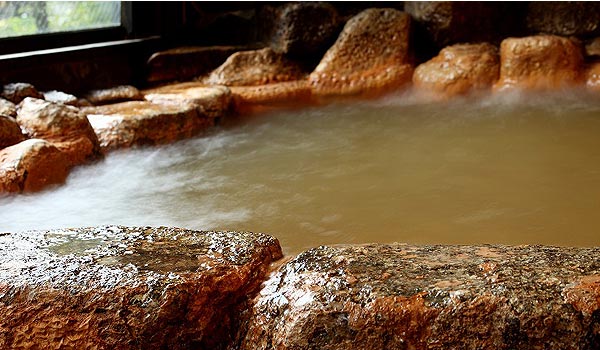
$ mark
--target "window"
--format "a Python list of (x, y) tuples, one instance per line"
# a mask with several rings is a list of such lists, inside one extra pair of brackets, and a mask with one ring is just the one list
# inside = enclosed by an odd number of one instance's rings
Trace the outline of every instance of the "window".
[(29, 1), (0, 1), (0, 38), (16, 37), (30, 35), (84, 30), (101, 28), (116, 27), (121, 25), (121, 3), (117, 1)]

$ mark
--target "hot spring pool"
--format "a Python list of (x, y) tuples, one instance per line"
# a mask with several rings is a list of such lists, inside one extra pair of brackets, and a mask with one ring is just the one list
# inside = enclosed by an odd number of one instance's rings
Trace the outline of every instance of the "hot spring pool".
[(205, 136), (162, 147), (128, 150), (109, 154), (104, 161), (75, 169), (64, 186), (36, 194), (0, 198), (0, 232), (110, 224), (151, 226), (164, 225), (206, 230), (243, 230), (269, 233), (279, 238), (286, 253), (293, 253), (322, 244), (384, 242), (459, 244), (489, 243), (600, 246), (600, 98), (572, 93), (528, 96), (509, 95), (431, 103), (408, 95), (392, 96), (376, 101), (267, 113), (218, 129)]

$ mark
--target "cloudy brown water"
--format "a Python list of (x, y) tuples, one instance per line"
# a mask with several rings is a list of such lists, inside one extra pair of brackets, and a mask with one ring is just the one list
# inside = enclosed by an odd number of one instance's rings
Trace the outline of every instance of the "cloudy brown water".
[(455, 244), (489, 243), (582, 246), (600, 246), (600, 98), (569, 93), (565, 94), (520, 96), (516, 94), (447, 102), (426, 102), (413, 96), (392, 96), (376, 101), (274, 112), (246, 119), (241, 124), (221, 128), (206, 136), (180, 142), (169, 146), (122, 151), (110, 154), (101, 163), (77, 168), (70, 176), (66, 185), (39, 194), (0, 198), (0, 231), (90, 226), (107, 224), (155, 226), (163, 225), (206, 230), (242, 230), (269, 233), (279, 238), (286, 253), (297, 253), (307, 248), (325, 244), (380, 242)]

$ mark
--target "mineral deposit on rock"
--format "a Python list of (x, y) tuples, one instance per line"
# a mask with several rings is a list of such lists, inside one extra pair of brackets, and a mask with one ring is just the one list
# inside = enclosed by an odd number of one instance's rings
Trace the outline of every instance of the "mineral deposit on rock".
[(227, 345), (241, 309), (245, 308), (262, 281), (271, 262), (282, 257), (277, 239), (262, 234), (227, 232), (203, 232), (172, 228), (127, 227), (108, 226), (104, 227), (0, 234), (0, 349), (222, 349)]
[(242, 113), (255, 111), (265, 107), (288, 107), (296, 105), (305, 105), (311, 103), (312, 95), (312, 90), (308, 81), (303, 80), (287, 82), (255, 86), (231, 87), (235, 110)]

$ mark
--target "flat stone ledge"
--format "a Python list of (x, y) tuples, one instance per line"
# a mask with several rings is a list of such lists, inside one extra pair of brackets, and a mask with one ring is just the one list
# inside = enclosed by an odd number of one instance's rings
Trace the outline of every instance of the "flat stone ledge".
[(414, 246), (398, 244), (320, 247), (303, 253), (283, 266), (266, 283), (253, 309), (250, 323), (239, 344), (240, 349), (585, 349), (599, 349), (600, 342), (600, 248), (565, 248), (534, 246)]
[(271, 262), (282, 257), (277, 239), (266, 235), (250, 233), (193, 231), (175, 228), (164, 228), (104, 226), (104, 227), (0, 234), (0, 349), (46, 348), (93, 349), (186, 349), (190, 348), (217, 349), (225, 347), (240, 312), (263, 280)]

